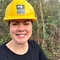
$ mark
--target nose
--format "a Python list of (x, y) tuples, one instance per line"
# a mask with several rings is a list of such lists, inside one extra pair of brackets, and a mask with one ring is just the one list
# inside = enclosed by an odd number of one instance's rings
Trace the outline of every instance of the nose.
[(23, 24), (19, 24), (18, 28), (18, 32), (23, 32), (25, 29)]

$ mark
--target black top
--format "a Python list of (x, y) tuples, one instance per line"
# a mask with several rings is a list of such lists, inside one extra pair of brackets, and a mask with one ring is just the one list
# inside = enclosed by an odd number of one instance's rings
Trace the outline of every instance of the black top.
[(13, 52), (8, 48), (7, 49), (6, 43), (0, 46), (0, 60), (48, 60), (46, 56), (44, 54), (41, 48), (35, 41), (31, 40), (29, 42), (28, 40), (29, 47), (28, 51), (23, 55), (20, 55), (16, 54)]

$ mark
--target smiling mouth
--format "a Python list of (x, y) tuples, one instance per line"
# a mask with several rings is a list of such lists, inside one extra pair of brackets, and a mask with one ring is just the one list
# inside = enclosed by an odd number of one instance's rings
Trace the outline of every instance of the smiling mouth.
[(27, 34), (25, 34), (15, 34), (18, 36), (23, 36)]
[(15, 35), (19, 38), (24, 38), (27, 34), (17, 34)]

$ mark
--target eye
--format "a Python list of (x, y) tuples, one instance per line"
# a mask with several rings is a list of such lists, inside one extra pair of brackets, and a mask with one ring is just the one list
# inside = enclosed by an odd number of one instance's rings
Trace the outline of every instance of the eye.
[(17, 21), (11, 21), (12, 25), (18, 25), (20, 23)]
[(18, 25), (18, 23), (14, 23), (11, 25)]
[(29, 22), (25, 22), (24, 25), (29, 25), (30, 23)]

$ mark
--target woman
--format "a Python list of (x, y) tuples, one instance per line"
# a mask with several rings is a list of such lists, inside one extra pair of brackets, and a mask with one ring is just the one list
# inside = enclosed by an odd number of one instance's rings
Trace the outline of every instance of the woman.
[(43, 52), (41, 48), (35, 41), (31, 40), (30, 39), (30, 38), (32, 34), (32, 27), (33, 23), (36, 19), (36, 17), (34, 11), (32, 7), (26, 0), (21, 0), (23, 1), (20, 0), (16, 1), (18, 0), (13, 0), (7, 7), (5, 12), (5, 16), (4, 21), (8, 23), (9, 27), (9, 31), (12, 39), (8, 42), (0, 46), (0, 60), (48, 60), (44, 53)]

